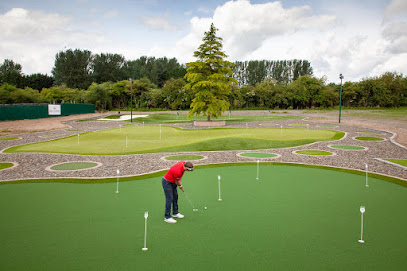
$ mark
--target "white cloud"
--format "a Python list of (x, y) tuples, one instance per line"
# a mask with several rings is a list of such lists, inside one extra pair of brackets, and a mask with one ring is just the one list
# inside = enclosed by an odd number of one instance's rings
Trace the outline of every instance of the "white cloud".
[(156, 30), (173, 31), (177, 30), (177, 27), (171, 23), (169, 17), (168, 13), (165, 13), (167, 14), (156, 16), (150, 16), (152, 17), (142, 16), (141, 19), (142, 23), (152, 30)]
[(10, 59), (22, 65), (24, 74), (39, 73), (50, 73), (54, 63), (56, 53), (67, 48), (88, 48), (100, 44), (105, 44), (106, 40), (101, 36), (96, 34), (70, 30), (72, 18), (57, 14), (51, 14), (40, 11), (31, 11), (19, 8), (14, 8), (4, 14), (0, 14), (0, 59)]
[(119, 14), (120, 13), (116, 10), (113, 10), (106, 12), (104, 15), (105, 18), (109, 18), (109, 19), (117, 17)]
[(392, 0), (386, 8), (385, 7), (384, 14), (384, 19), (383, 17), (384, 22), (386, 22), (394, 19), (402, 15), (406, 15), (407, 13), (407, 1), (403, 0)]

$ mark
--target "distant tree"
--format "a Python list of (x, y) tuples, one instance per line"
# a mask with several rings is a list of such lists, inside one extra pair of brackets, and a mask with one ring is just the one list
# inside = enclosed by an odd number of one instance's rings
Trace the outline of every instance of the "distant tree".
[(48, 74), (43, 75), (45, 74), (35, 73), (37, 74), (33, 74), (24, 76), (24, 83), (25, 87), (29, 87), (40, 91), (44, 88), (48, 88), (52, 87), (54, 83), (54, 78), (51, 76), (46, 75)]
[(86, 102), (89, 103), (95, 104), (96, 109), (99, 110), (104, 111), (108, 109), (110, 109), (112, 103), (112, 99), (110, 95), (109, 94), (110, 88), (109, 90), (110, 85), (105, 83), (101, 84), (93, 83), (92, 84), (89, 88), (89, 92), (87, 93)]
[(73, 50), (69, 49), (68, 50), (57, 53), (52, 73), (55, 79), (55, 84), (60, 85), (64, 84), (71, 88), (87, 89), (90, 85), (92, 81), (91, 76), (91, 67), (92, 55), (90, 51), (86, 50), (81, 50), (77, 49)]
[(100, 55), (95, 55), (92, 59), (91, 69), (93, 73), (92, 74), (93, 81), (97, 83), (102, 83), (110, 81), (115, 82), (126, 79), (123, 68), (125, 63), (125, 59), (122, 55), (116, 54), (108, 54), (110, 53), (105, 54), (101, 53)]
[(233, 73), (231, 68), (234, 64), (223, 59), (227, 57), (222, 50), (222, 38), (215, 36), (217, 30), (212, 22), (209, 32), (205, 32), (203, 40), (204, 43), (200, 45), (198, 50), (194, 52), (194, 57), (198, 58), (199, 61), (187, 63), (187, 73), (184, 78), (188, 81), (186, 88), (192, 90), (195, 96), (191, 104), (191, 109), (188, 115), (190, 117), (201, 114), (206, 115), (209, 122), (212, 117), (218, 117), (225, 111), (229, 109), (230, 105), (228, 96), (231, 92), (231, 84), (238, 82), (232, 77)]
[(3, 83), (7, 83), (13, 85), (17, 87), (23, 87), (24, 83), (23, 85), (24, 79), (23, 81), (22, 67), (20, 64), (16, 63), (12, 60), (8, 59), (5, 59), (3, 63), (1, 64), (0, 69), (0, 82)]

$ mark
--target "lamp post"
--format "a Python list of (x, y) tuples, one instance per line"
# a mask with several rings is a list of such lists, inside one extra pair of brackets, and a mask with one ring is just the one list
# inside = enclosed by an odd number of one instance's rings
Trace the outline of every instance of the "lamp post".
[(133, 99), (132, 90), (132, 78), (128, 79), (130, 80), (131, 86), (131, 123), (132, 121), (132, 97)]
[(339, 76), (340, 80), (341, 78), (340, 93), (340, 97), (339, 112), (339, 124), (341, 121), (341, 102), (342, 98), (341, 100), (342, 90), (342, 80), (344, 77), (341, 73)]

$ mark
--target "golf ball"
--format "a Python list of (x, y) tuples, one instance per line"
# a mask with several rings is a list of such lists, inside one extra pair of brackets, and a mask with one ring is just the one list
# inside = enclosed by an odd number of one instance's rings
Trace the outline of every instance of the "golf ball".
[(204, 209), (206, 210), (207, 208), (205, 205)]

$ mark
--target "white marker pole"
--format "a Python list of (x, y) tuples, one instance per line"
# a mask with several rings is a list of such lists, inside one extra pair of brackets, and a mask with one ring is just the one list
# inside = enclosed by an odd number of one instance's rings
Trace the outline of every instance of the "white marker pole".
[(256, 180), (259, 180), (259, 160), (257, 160), (257, 175)]
[(363, 214), (365, 211), (365, 207), (363, 206), (360, 207), (361, 217), (361, 239), (357, 241), (360, 243), (364, 243), (363, 236)]
[(118, 168), (117, 171), (117, 188), (116, 193), (119, 193), (119, 176), (120, 172)]
[(78, 144), (80, 144), (79, 137), (80, 139), (80, 135), (78, 133)]
[(366, 182), (365, 186), (368, 187), (369, 187), (368, 182), (368, 164), (365, 164), (366, 172)]
[(219, 196), (218, 201), (222, 201), (221, 196), (220, 180), (221, 179), (220, 175), (218, 175), (218, 186)]
[(143, 246), (142, 251), (146, 251), (149, 249), (146, 247), (147, 231), (147, 224), (148, 212), (146, 212), (144, 213), (145, 223), (145, 228), (144, 243), (144, 248)]

